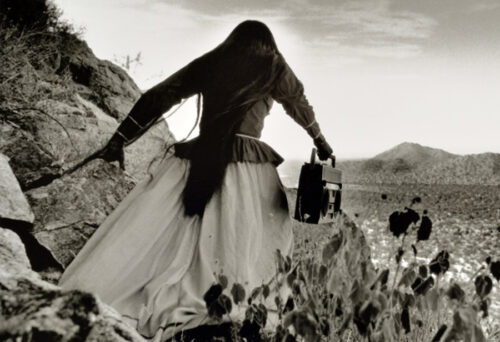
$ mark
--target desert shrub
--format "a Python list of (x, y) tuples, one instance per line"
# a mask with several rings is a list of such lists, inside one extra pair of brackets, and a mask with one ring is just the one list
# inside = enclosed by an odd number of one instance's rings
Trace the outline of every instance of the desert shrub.
[[(219, 275), (218, 280), (206, 293), (205, 298), (207, 309), (212, 319), (220, 321), (242, 302), (247, 304), (244, 321), (234, 323), (233, 340), (250, 342), (267, 341), (281, 342), (306, 341), (432, 341), (438, 342), (463, 340), (470, 341), (484, 341), (498, 338), (500, 334), (498, 327), (491, 327), (487, 321), (491, 290), (500, 278), (500, 262), (488, 258), (476, 272), (469, 284), (460, 284), (446, 278), (450, 265), (450, 254), (444, 249), (435, 254), (429, 263), (418, 257), (421, 244), (427, 243), (432, 232), (432, 221), (425, 210), (421, 212), (412, 206), (421, 202), (416, 197), (409, 206), (390, 215), (387, 230), (397, 238), (399, 245), (386, 268), (375, 270), (360, 258), (361, 251), (350, 246), (343, 233), (335, 234), (324, 246), (321, 256), (304, 255), (293, 262), (276, 251), (277, 274), (272, 282), (253, 289), (246, 289), (240, 283), (230, 284), (225, 276)], [(278, 322), (270, 329), (265, 327), (271, 313), (278, 314)], [(282, 296), (284, 288), (288, 289), (289, 295)]]
[(43, 0), (18, 1), (14, 0), (1, 0), (0, 5), (0, 61), (0, 101), (2, 108), (8, 105), (9, 109), (35, 105), (38, 100), (69, 95), (69, 80), (67, 60), (79, 49), (75, 48), (81, 43), (79, 35), (71, 26), (59, 19), (60, 13), (54, 5)]
[(30, 29), (45, 30), (58, 28), (60, 24), (60, 12), (56, 6), (53, 3), (46, 0), (2, 0), (0, 3), (0, 13), (10, 25), (15, 26), (21, 30)]

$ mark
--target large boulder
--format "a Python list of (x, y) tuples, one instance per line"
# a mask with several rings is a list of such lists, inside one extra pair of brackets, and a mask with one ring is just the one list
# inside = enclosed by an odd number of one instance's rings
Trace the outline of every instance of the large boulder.
[(30, 190), (26, 193), (36, 217), (33, 230), (33, 234), (40, 243), (50, 250), (56, 259), (64, 266), (68, 265), (87, 240), (111, 212), (132, 188), (135, 184), (134, 179), (116, 166), (99, 159), (92, 161), (73, 172), (53, 181), (47, 185)]
[[(59, 264), (53, 257), (50, 252), (35, 239), (31, 233), (33, 227), (34, 215), (28, 202), (25, 196), (21, 190), (20, 186), (10, 167), (8, 160), (4, 155), (0, 154), (0, 228), (7, 228), (18, 235), (27, 251), (30, 265), (36, 270), (55, 268), (60, 268)], [(16, 250), (16, 246), (6, 245), (2, 246), (12, 251)]]
[(62, 58), (59, 68), (68, 68), (71, 76), (73, 80), (78, 87), (77, 90), (80, 94), (100, 107), (109, 115), (119, 120), (124, 118), (133, 105), (140, 96), (140, 90), (130, 76), (120, 67), (108, 61), (96, 58), (92, 51), (84, 41), (75, 41), (73, 51)]
[(23, 273), (30, 272), (31, 266), (25, 250), (24, 245), (16, 233), (10, 230), (6, 229), (0, 227), (0, 279), (9, 277), (15, 274), (21, 276)]
[(28, 223), (32, 223), (34, 220), (34, 215), (25, 197), (15, 176), (10, 167), (7, 157), (0, 153), (0, 220), (20, 221)]
[(42, 280), (38, 274), (32, 271), (22, 243), (17, 235), (9, 230), (0, 228), (0, 340), (12, 342), (17, 341), (50, 342), (54, 341), (119, 342), (140, 342), (145, 340), (132, 328), (122, 321), (118, 313), (101, 302), (92, 294), (79, 291), (63, 291), (58, 287)]
[[(7, 178), (2, 178), (0, 207), (10, 208), (8, 213), (16, 223), (6, 228), (12, 229), (20, 236), (28, 251), (28, 256), (35, 270), (40, 271), (50, 266), (67, 265), (92, 233), (135, 184), (146, 176), (149, 166), (155, 158), (161, 157), (167, 146), (175, 141), (165, 121), (160, 121), (139, 139), (125, 149), (126, 174), (101, 160), (95, 160), (74, 170), (81, 162), (104, 146), (141, 94), (137, 86), (124, 70), (110, 62), (97, 59), (85, 43), (74, 39), (75, 46), (64, 51), (52, 51), (62, 56), (55, 59), (49, 69), (43, 68), (37, 71), (38, 77), (33, 84), (28, 78), (16, 79), (21, 90), (32, 89), (36, 96), (9, 97), (0, 104), (0, 152), (8, 158), (12, 171)], [(26, 202), (21, 203), (22, 194), (20, 189), (27, 193), (35, 218)], [(0, 210), (0, 226), (6, 227), (4, 215)], [(10, 186), (18, 181), (20, 185), (15, 190)]]
[[(78, 42), (70, 55), (66, 57), (55, 67), (66, 71), (45, 76), (46, 80), (38, 80), (35, 87), (38, 94), (46, 93), (46, 96), (38, 96), (26, 104), (17, 98), (0, 104), (0, 152), (10, 158), (10, 163), (23, 189), (28, 189), (47, 184), (105, 145), (121, 121), (128, 113), (141, 94), (136, 84), (124, 70), (110, 62), (97, 59), (85, 43)], [(126, 150), (127, 166), (131, 175), (139, 179), (145, 176), (147, 166), (164, 148), (174, 140), (165, 121), (161, 121)]]

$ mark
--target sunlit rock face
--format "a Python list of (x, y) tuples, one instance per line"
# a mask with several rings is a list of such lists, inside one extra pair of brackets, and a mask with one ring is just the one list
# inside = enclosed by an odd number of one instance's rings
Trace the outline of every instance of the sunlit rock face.
[[(91, 154), (104, 146), (120, 122), (128, 113), (141, 94), (137, 86), (124, 70), (110, 62), (97, 59), (84, 42), (79, 42), (73, 55), (64, 61), (67, 73), (63, 75), (47, 75), (54, 83), (38, 81), (36, 87), (45, 89), (52, 95), (45, 97), (38, 97), (34, 103), (4, 103), (1, 109), (0, 132), (0, 152), (10, 158), (10, 164), (23, 189), (35, 187), (49, 182)], [(153, 158), (175, 140), (166, 123), (162, 121), (152, 128), (140, 139), (126, 149), (127, 171), (139, 180), (145, 176), (147, 167)], [(54, 94), (55, 82), (64, 83), (64, 91)]]
[[(35, 87), (38, 95), (21, 98), (8, 98), (0, 107), (0, 153), (5, 156), (0, 160), (2, 176), (0, 183), (0, 214), (2, 218), (16, 221), (15, 230), (27, 246), (27, 251), (34, 268), (38, 270), (56, 265), (65, 266), (70, 262), (89, 237), (136, 183), (147, 176), (149, 166), (154, 159), (162, 156), (166, 148), (175, 141), (165, 122), (161, 121), (139, 139), (125, 149), (125, 172), (101, 160), (95, 160), (75, 170), (75, 166), (103, 147), (117, 128), (119, 123), (128, 113), (141, 94), (139, 88), (124, 70), (108, 61), (98, 60), (85, 42), (75, 40), (71, 53), (54, 51), (63, 56), (52, 64), (36, 71), (39, 77), (34, 81), (25, 77), (18, 81), (28, 84), (14, 84), (20, 89)], [(2, 175), (10, 169), (8, 176)]]

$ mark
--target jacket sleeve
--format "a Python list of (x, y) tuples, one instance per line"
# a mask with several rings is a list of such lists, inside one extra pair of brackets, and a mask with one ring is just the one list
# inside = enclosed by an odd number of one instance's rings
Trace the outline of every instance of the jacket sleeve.
[(302, 83), (296, 76), (286, 62), (283, 73), (276, 86), (272, 94), (273, 99), (282, 105), (288, 115), (296, 122), (305, 129), (311, 138), (315, 139), (321, 136), (321, 131), (319, 125), (316, 121), (314, 112), (312, 107), (304, 94), (304, 88)]
[(120, 124), (115, 133), (114, 137), (123, 139), (125, 145), (129, 145), (137, 139), (143, 134), (157, 121), (160, 116), (166, 112), (173, 106), (177, 104), (182, 100), (200, 92), (199, 72), (196, 69), (197, 60), (195, 60), (166, 79), (144, 93), (135, 104), (127, 116)]

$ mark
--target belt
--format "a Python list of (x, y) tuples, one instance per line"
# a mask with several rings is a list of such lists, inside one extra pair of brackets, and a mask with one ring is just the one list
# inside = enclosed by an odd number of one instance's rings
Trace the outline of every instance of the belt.
[(259, 138), (257, 137), (252, 136), (241, 133), (237, 133), (234, 135), (246, 138), (254, 139), (255, 140), (259, 140)]

